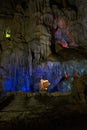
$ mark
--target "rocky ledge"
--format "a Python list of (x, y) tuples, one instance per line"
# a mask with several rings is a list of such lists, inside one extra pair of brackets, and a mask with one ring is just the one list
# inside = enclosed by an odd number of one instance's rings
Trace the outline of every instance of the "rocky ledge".
[(17, 129), (21, 130), (26, 129), (26, 130), (30, 129), (30, 130), (34, 129), (35, 130), (40, 129), (38, 130), (45, 129), (53, 129), (57, 130), (58, 129), (63, 130), (67, 129), (67, 130), (71, 129), (71, 130), (75, 129), (79, 129), (82, 130), (86, 128), (87, 112), (87, 108), (86, 99), (85, 102), (79, 102), (80, 100), (80, 98), (78, 102), (77, 101), (72, 95), (72, 93), (58, 93), (60, 92), (54, 93), (43, 92), (35, 93), (29, 93), (17, 92), (15, 93), (8, 93), (3, 97), (0, 100), (0, 129), (3, 130), (8, 130)]

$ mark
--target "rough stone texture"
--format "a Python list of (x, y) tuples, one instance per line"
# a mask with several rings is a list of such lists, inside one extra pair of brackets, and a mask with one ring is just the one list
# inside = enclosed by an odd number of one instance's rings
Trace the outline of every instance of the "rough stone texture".
[[(38, 130), (45, 129), (63, 129), (75, 130), (73, 129), (85, 130), (87, 122), (87, 74), (87, 56), (87, 40), (86, 36), (87, 32), (87, 24), (86, 26), (87, 18), (87, 0), (40, 0), (2, 0), (0, 3), (0, 130), (15, 129), (27, 129), (34, 129)], [(73, 32), (75, 37), (75, 42), (82, 46), (78, 48), (70, 47), (72, 48), (65, 49), (61, 47), (58, 47), (58, 53), (54, 55), (54, 38), (53, 40), (54, 32), (57, 27), (57, 19), (60, 17), (66, 17), (70, 25), (71, 32)], [(36, 93), (39, 89), (40, 85), (40, 80), (41, 78), (49, 80), (51, 84), (48, 89), (48, 92)], [(6, 32), (11, 32), (11, 38), (6, 38)], [(9, 91), (16, 92), (14, 93), (10, 93), (7, 95), (5, 94)], [(34, 93), (22, 93), (22, 91), (28, 92), (36, 92)], [(69, 76), (67, 80), (65, 78), (66, 73)], [(79, 73), (80, 77), (76, 76), (75, 73)], [(54, 92), (57, 91), (56, 93), (47, 93), (50, 92)], [(66, 91), (68, 93), (62, 93)], [(17, 93), (16, 91), (21, 91)]]
[(84, 75), (84, 76), (76, 78), (73, 82), (72, 91), (72, 96), (74, 100), (78, 102), (82, 102), (85, 103), (86, 102), (87, 88), (87, 75)]
[[(40, 76), (42, 76), (49, 79), (51, 83), (51, 87), (52, 89), (54, 85), (58, 91), (58, 84), (60, 80), (64, 75), (67, 70), (65, 69), (69, 67), (68, 72), (71, 76), (77, 68), (81, 75), (87, 73), (87, 69), (84, 65), (87, 61), (87, 46), (86, 41), (87, 43), (86, 34), (86, 1), (78, 0), (74, 1), (69, 0), (69, 3), (62, 1), (52, 1), (44, 0), (46, 1), (40, 0), (33, 1), (29, 0), (21, 1), (20, 0), (16, 1), (12, 0), (8, 2), (8, 0), (4, 0), (1, 4), (0, 13), (0, 35), (1, 33), (0, 42), (0, 77), (1, 81), (5, 81), (9, 79), (13, 84), (14, 82), (14, 87), (17, 85), (17, 88), (19, 91), (21, 84), (26, 82), (27, 83), (27, 87), (29, 86), (28, 82), (30, 82), (31, 86), (33, 85), (36, 92), (39, 88), (39, 81), (41, 77)], [(67, 49), (60, 48), (58, 54), (54, 57), (52, 50), (54, 49), (52, 45), (55, 42), (53, 38), (54, 31), (57, 27), (57, 21), (58, 17), (63, 17), (66, 16), (70, 25), (71, 31), (74, 33), (75, 37), (75, 41), (83, 47), (81, 48), (76, 48), (78, 49), (73, 48)], [(7, 30), (11, 32), (11, 37), (7, 39), (6, 34)], [(62, 74), (58, 78), (57, 74), (60, 75), (61, 72)], [(36, 71), (39, 67), (40, 72)], [(54, 79), (51, 78), (54, 73)], [(72, 65), (73, 61), (73, 65), (72, 69), (70, 69)], [(18, 81), (16, 85), (15, 82)], [(44, 69), (44, 72), (41, 71)], [(3, 87), (3, 83), (1, 83), (2, 85)], [(66, 65), (69, 64), (69, 66)], [(50, 63), (48, 62), (51, 61)], [(50, 71), (52, 70), (53, 72)]]
[(70, 93), (63, 94), (57, 93), (52, 93), (52, 94), (44, 92), (40, 93), (24, 93), (18, 92), (20, 93), (10, 93), (1, 99), (0, 100), (0, 129), (3, 130), (13, 130), (17, 129), (22, 130), (24, 129), (28, 130), (28, 129), (32, 130), (32, 129), (36, 130), (47, 129), (45, 130), (51, 129), (55, 129), (56, 130), (60, 129), (61, 130), (65, 130), (66, 127), (68, 129), (66, 130), (72, 129), (70, 130), (76, 129), (85, 130), (86, 126), (87, 114), (87, 104), (82, 103), (78, 104), (78, 102), (72, 102)]

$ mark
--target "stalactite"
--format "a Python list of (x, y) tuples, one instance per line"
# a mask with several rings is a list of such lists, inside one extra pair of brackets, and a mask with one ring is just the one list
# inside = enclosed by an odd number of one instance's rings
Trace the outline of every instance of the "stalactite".
[(41, 11), (42, 10), (43, 2), (44, 4), (43, 0), (36, 0), (35, 3), (37, 11)]
[(45, 4), (44, 0), (42, 1), (43, 5), (42, 3), (42, 8), (44, 8)]
[(39, 1), (39, 11), (41, 11), (41, 6), (43, 1), (41, 1), (43, 0)]
[(38, 0), (36, 0), (36, 8), (38, 12)]
[(34, 5), (35, 2), (31, 0), (29, 6), (32, 13), (34, 13), (35, 10)]
[(39, 0), (37, 0), (37, 8), (39, 12)]
[(43, 4), (44, 2), (42, 0), (41, 7), (41, 13), (43, 9)]
[(35, 13), (37, 10), (36, 6), (36, 2), (34, 2), (34, 9)]
[(62, 0), (63, 7), (66, 8), (68, 7), (68, 1), (66, 0)]
[(35, 2), (31, 1), (31, 11), (33, 14), (35, 9), (34, 8), (34, 3)]
[(40, 11), (41, 13), (42, 7), (42, 1), (39, 2)]
[(37, 0), (33, 1), (29, 1), (29, 13), (32, 14), (30, 13), (35, 12), (42, 11), (44, 7), (46, 7), (49, 3), (49, 1), (47, 0)]
[(44, 8), (46, 4), (46, 0), (44, 0)]
[(29, 49), (29, 54), (28, 58), (29, 68), (29, 74), (31, 78), (32, 75), (32, 56), (30, 46)]

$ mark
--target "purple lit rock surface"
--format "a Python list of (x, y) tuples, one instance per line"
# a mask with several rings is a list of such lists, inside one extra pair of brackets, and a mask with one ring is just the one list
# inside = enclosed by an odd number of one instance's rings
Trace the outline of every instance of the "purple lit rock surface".
[[(51, 84), (48, 89), (48, 92), (53, 92), (57, 91), (62, 92), (70, 92), (72, 87), (72, 83), (74, 76), (75, 71), (77, 71), (81, 77), (82, 76), (85, 74), (87, 74), (87, 62), (86, 57), (85, 57), (78, 55), (81, 57), (74, 56), (74, 53), (72, 59), (71, 59), (70, 54), (72, 57), (72, 53), (69, 52), (69, 54), (68, 58), (70, 57), (70, 59), (68, 59), (67, 60), (67, 55), (60, 53), (60, 57), (56, 56), (52, 56), (54, 55), (48, 57), (47, 60), (39, 61), (39, 63), (31, 62), (31, 61), (28, 54), (29, 52), (24, 53), (23, 51), (16, 50), (16, 52), (15, 52), (10, 55), (9, 54), (4, 57), (1, 62), (0, 75), (2, 78), (2, 85), (4, 89), (4, 92), (15, 91), (34, 92), (38, 92), (40, 88), (40, 80), (41, 78), (49, 80), (49, 81)], [(68, 80), (64, 79), (64, 77), (66, 74), (67, 72), (69, 76), (69, 78)], [(7, 58), (8, 56), (9, 58), (9, 59)]]

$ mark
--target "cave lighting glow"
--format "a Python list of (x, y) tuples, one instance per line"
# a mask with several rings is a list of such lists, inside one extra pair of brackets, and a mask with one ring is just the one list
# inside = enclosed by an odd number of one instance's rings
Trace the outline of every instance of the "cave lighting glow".
[[(50, 63), (46, 66), (37, 66), (32, 70), (32, 74), (31, 76), (28, 70), (28, 68), (22, 68), (20, 65), (17, 69), (15, 66), (11, 67), (10, 72), (9, 70), (9, 74), (6, 79), (6, 80), (3, 81), (3, 84), (4, 92), (14, 92), (18, 91), (27, 92), (39, 92), (40, 90), (40, 82), (41, 78), (45, 80), (48, 80), (50, 82), (50, 86), (48, 88), (47, 92), (71, 92), (72, 87), (72, 83), (75, 75), (74, 74), (77, 68), (76, 67), (74, 68), (69, 67), (67, 70), (66, 67), (62, 67), (61, 65), (54, 64), (53, 67)], [(84, 68), (84, 70), (77, 66), (78, 68), (77, 72), (79, 72), (81, 76), (82, 75), (85, 73), (86, 68)], [(68, 73), (68, 78), (66, 74)], [(82, 65), (81, 67), (82, 68)]]
[(11, 36), (11, 31), (10, 30), (6, 30), (6, 38), (10, 38)]
[(3, 84), (4, 88), (4, 92), (14, 92), (18, 91), (27, 92), (31, 92), (30, 85), (30, 81), (27, 77), (26, 79), (26, 75), (24, 78), (23, 76), (21, 80), (19, 79), (18, 78), (18, 77), (11, 78), (11, 77), (4, 81)]

